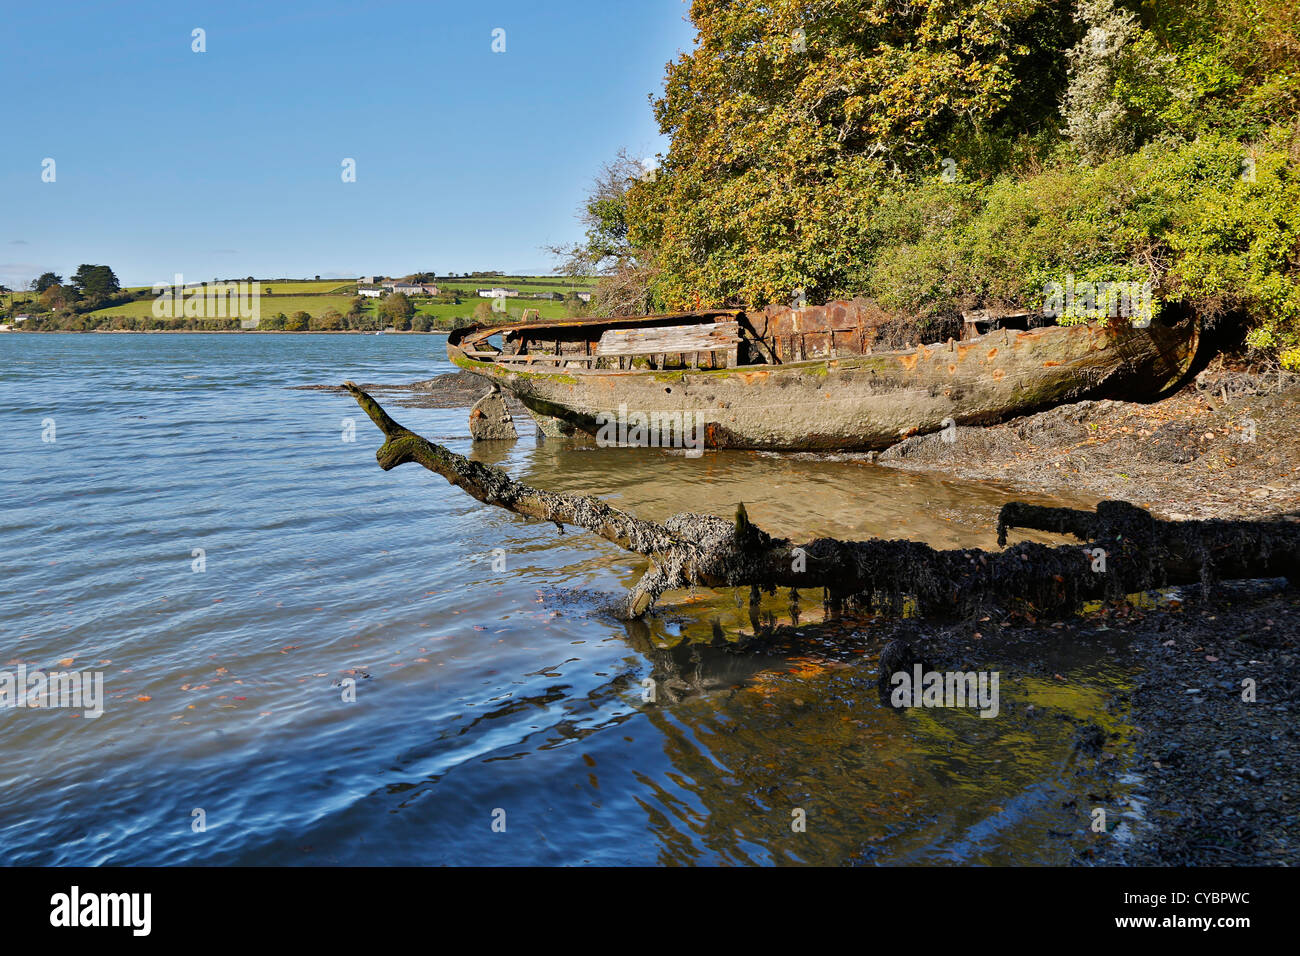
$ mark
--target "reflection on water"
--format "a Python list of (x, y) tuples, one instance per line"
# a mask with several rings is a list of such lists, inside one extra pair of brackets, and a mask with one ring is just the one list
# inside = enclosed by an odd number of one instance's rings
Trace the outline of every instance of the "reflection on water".
[[(1059, 648), (1047, 669), (1009, 655), (972, 662), (1001, 672), (1001, 712), (994, 720), (959, 710), (891, 710), (877, 698), (875, 667), (885, 628), (872, 621), (824, 620), (819, 594), (767, 596), (754, 616), (746, 592), (672, 592), (646, 622), (618, 623), (602, 607), (637, 579), (644, 560), (574, 528), (565, 533), (479, 504), (413, 465), (382, 474), (372, 459), (379, 435), (345, 396), (285, 387), (342, 380), (408, 382), (446, 370), (440, 340), (424, 336), (82, 336), (0, 338), (0, 477), (9, 499), (0, 526), (0, 568), (8, 591), (0, 616), (0, 666), (102, 668), (109, 701), (104, 717), (91, 721), (64, 712), (0, 711), (0, 830), (10, 863), (824, 863), (1061, 862), (1086, 841), (1091, 806), (1123, 798), (1104, 765), (1074, 749), (1080, 726), (1098, 724), (1123, 763), (1128, 730), (1104, 702), (1131, 674), (1115, 647)], [(651, 449), (598, 449), (575, 442), (539, 442), (523, 420), (521, 441), (472, 451), (534, 486), (600, 496), (656, 520), (684, 510), (730, 515), (742, 500), (753, 522), (780, 536), (911, 537), (939, 546), (995, 546), (993, 526), (1004, 492), (875, 467), (862, 459), (723, 452), (690, 459)], [(394, 409), (399, 421), (468, 454), (465, 410)], [(58, 420), (58, 442), (41, 444), (40, 421)], [(206, 548), (207, 571), (191, 571), (192, 547)], [(210, 828), (194, 833), (191, 813), (201, 806)], [(356, 442), (341, 440), (345, 419), (356, 419)], [(356, 681), (356, 703), (341, 700), (346, 679)], [(506, 831), (493, 832), (494, 810), (505, 810)]]

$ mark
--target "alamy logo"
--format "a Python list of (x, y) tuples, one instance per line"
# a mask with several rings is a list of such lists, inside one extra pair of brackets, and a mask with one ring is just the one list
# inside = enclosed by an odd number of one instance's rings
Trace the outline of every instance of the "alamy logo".
[(252, 281), (198, 283), (187, 286), (182, 275), (177, 273), (173, 283), (154, 283), (152, 290), (156, 297), (152, 307), (153, 315), (158, 318), (239, 318), (244, 329), (256, 329), (260, 321), (260, 282)]
[(601, 412), (596, 415), (597, 432), (596, 439), (598, 447), (650, 447), (683, 448), (687, 457), (696, 458), (701, 456), (704, 445), (704, 412), (628, 412), (626, 404), (619, 404), (617, 415)]
[(982, 718), (996, 717), (999, 712), (999, 684), (1000, 672), (924, 672), (920, 663), (914, 665), (912, 672), (898, 671), (891, 676), (890, 702), (895, 708), (914, 707), (963, 707), (978, 708)]
[(103, 713), (103, 672), (46, 672), (38, 669), (29, 673), (25, 664), (20, 664), (16, 671), (0, 671), (0, 709), (24, 708), (43, 709), (54, 708), (81, 709), (86, 718), (99, 718)]
[(131, 927), (134, 936), (149, 936), (151, 929), (151, 893), (81, 893), (78, 886), (73, 885), (69, 893), (58, 893), (51, 897), (50, 925), (56, 927)]
[(1154, 300), (1151, 281), (1077, 281), (1072, 274), (1066, 276), (1065, 284), (1054, 280), (1045, 283), (1043, 313), (1048, 318), (1072, 317), (1091, 321), (1104, 317), (1123, 317), (1129, 319), (1135, 328), (1148, 328), (1154, 315)]

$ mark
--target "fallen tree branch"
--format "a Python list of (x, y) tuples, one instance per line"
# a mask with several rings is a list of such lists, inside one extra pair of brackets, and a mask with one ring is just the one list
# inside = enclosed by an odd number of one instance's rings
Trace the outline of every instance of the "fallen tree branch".
[(1164, 521), (1125, 501), (1102, 501), (1093, 512), (1010, 502), (1001, 509), (998, 524), (998, 543), (1005, 546), (1007, 529), (1029, 529), (1068, 535), (1107, 548), (1107, 560), (1118, 559), (1136, 567), (1144, 564), (1153, 586), (1194, 581), (1209, 585), (1215, 580), (1268, 577), (1284, 577), (1293, 582), (1300, 578), (1296, 544), (1300, 539), (1300, 523), (1288, 520), (1266, 521), (1204, 520)]
[(1008, 503), (998, 519), (999, 544), (1004, 546), (1008, 529), (1021, 528), (1073, 535), (1087, 547), (1022, 542), (997, 553), (976, 549), (938, 550), (914, 541), (873, 539), (856, 542), (822, 537), (800, 545), (770, 535), (749, 522), (742, 503), (733, 522), (711, 515), (680, 513), (661, 523), (643, 520), (592, 497), (548, 492), (515, 481), (500, 470), (465, 458), (400, 426), (364, 391), (350, 381), (344, 385), (386, 437), (375, 457), (384, 470), (415, 461), (481, 501), (532, 518), (579, 526), (649, 560), (648, 569), (630, 592), (625, 607), (626, 617), (640, 617), (668, 590), (693, 586), (716, 588), (744, 586), (773, 593), (777, 587), (824, 589), (828, 606), (913, 607), (918, 614), (950, 617), (968, 615), (1022, 600), (1043, 614), (1073, 611), (1085, 600), (1114, 598), (1155, 587), (1209, 581), (1215, 578), (1285, 576), (1295, 582), (1300, 564), (1300, 525), (1289, 522), (1164, 522), (1125, 502), (1104, 502), (1093, 512)]

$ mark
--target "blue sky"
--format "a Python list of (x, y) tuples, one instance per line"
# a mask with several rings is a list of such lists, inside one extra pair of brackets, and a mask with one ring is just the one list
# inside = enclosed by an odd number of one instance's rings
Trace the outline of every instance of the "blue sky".
[[(7, 5), (0, 31), (0, 88), (5, 89), (4, 148), (0, 150), (0, 282), (11, 286), (48, 269), (67, 276), (82, 262), (109, 264), (126, 285), (147, 285), (183, 273), (187, 281), (253, 275), (264, 278), (490, 270), (548, 272), (555, 262), (540, 247), (581, 237), (574, 214), (599, 165), (623, 146), (644, 157), (665, 151), (648, 100), (661, 89), (664, 64), (694, 40), (683, 0), (553, 0), (549, 2), (244, 2), (57, 2)], [(191, 51), (194, 28), (206, 30), (206, 53)], [(356, 182), (342, 182), (343, 159), (356, 160)], [(505, 53), (492, 52), (495, 28), (505, 30)], [(42, 182), (42, 163), (54, 159), (55, 182)]]

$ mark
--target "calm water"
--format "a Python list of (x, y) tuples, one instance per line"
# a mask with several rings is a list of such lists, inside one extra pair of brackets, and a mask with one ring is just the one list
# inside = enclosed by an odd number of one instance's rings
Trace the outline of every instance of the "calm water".
[[(558, 864), (952, 862), (1062, 862), (1087, 817), (1062, 804), (1094, 785), (1070, 754), (1075, 719), (1125, 731), (1103, 708), (1105, 691), (1127, 680), (1125, 669), (1094, 649), (1057, 662), (1065, 681), (1003, 670), (999, 719), (953, 710), (894, 712), (876, 699), (874, 665), (881, 643), (868, 628), (810, 630), (806, 647), (738, 655), (708, 641), (754, 631), (735, 593), (670, 594), (661, 614), (638, 626), (616, 623), (600, 606), (634, 582), (642, 561), (580, 530), (566, 533), (481, 505), (414, 465), (383, 474), (373, 460), (380, 435), (345, 395), (289, 387), (343, 381), (404, 383), (448, 370), (442, 336), (73, 335), (0, 335), (0, 576), (0, 669), (103, 671), (106, 705), (98, 720), (64, 709), (0, 709), (0, 844), (6, 864), (247, 863)], [(881, 469), (857, 460), (713, 452), (693, 461), (649, 449), (598, 449), (538, 440), (525, 420), (520, 441), (486, 458), (539, 487), (597, 494), (653, 518), (688, 509), (730, 515), (742, 499), (755, 522), (779, 534), (914, 537), (939, 545), (993, 546), (992, 521), (1004, 493)], [(468, 454), (466, 410), (390, 409), (399, 421)], [(773, 598), (763, 610), (791, 623), (789, 609)], [(791, 832), (792, 809), (807, 813), (807, 832)], [(653, 704), (642, 701), (646, 677), (662, 688)], [(821, 613), (809, 594), (799, 626)], [(355, 442), (343, 441), (345, 419), (355, 419)], [(347, 677), (356, 681), (356, 702), (344, 702)]]

